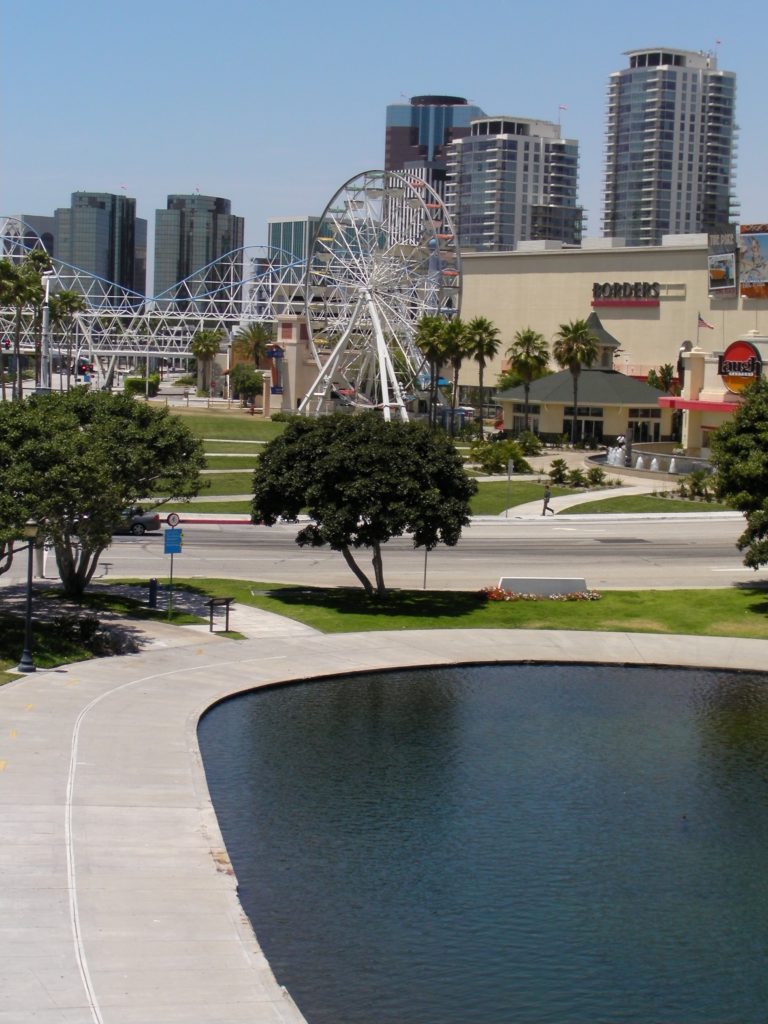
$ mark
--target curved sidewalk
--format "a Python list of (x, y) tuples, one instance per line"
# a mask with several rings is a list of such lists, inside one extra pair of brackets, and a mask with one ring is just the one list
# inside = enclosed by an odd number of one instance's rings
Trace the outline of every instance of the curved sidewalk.
[(237, 899), (237, 887), (208, 794), (196, 738), (200, 713), (219, 699), (252, 688), (288, 681), (399, 667), (486, 662), (591, 662), (735, 668), (762, 671), (768, 663), (768, 641), (616, 633), (606, 634), (520, 630), (462, 630), (326, 635), (253, 610), (238, 626), (252, 638), (238, 643), (194, 629), (147, 623), (150, 644), (141, 654), (68, 666), (22, 678), (0, 688), (0, 825), (3, 880), (0, 937), (0, 1024), (301, 1024), (303, 1017), (276, 982)]

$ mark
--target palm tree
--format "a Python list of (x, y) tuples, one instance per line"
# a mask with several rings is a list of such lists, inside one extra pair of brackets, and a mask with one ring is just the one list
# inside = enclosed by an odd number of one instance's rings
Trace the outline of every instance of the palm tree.
[(651, 386), (656, 388), (667, 394), (672, 393), (674, 382), (675, 370), (672, 364), (667, 363), (660, 366), (657, 371), (655, 368), (650, 370), (647, 376), (647, 383)]
[(484, 372), (487, 360), (492, 360), (496, 355), (500, 345), (499, 330), (488, 318), (480, 316), (474, 318), (467, 323), (466, 327), (469, 351), (473, 359), (478, 363), (479, 373), (480, 406), (479, 415), (479, 434), (481, 441), (484, 436), (483, 414), (484, 396)]
[(191, 350), (194, 357), (198, 360), (201, 370), (202, 389), (207, 394), (210, 389), (210, 371), (214, 358), (219, 352), (222, 339), (221, 331), (209, 329), (202, 329), (197, 332), (192, 339)]
[(429, 409), (428, 420), (430, 425), (436, 424), (438, 381), (439, 368), (447, 359), (444, 340), (444, 333), (447, 321), (441, 317), (434, 315), (425, 315), (419, 321), (416, 327), (414, 341), (428, 362), (429, 368)]
[(70, 386), (70, 375), (72, 359), (72, 337), (70, 331), (75, 314), (86, 309), (86, 300), (80, 293), (70, 290), (63, 290), (49, 299), (49, 311), (51, 326), (60, 331), (67, 343), (66, 371), (67, 375), (67, 391)]
[(253, 360), (255, 369), (257, 370), (269, 344), (273, 338), (273, 325), (259, 322), (250, 322), (239, 330), (234, 337), (235, 346)]
[(578, 381), (582, 366), (590, 367), (598, 357), (598, 340), (591, 332), (586, 320), (582, 319), (560, 324), (553, 347), (554, 358), (561, 367), (569, 369), (572, 375), (573, 387), (573, 417), (571, 425), (571, 443), (574, 444), (578, 435)]
[(23, 380), (20, 351), (23, 313), (25, 308), (31, 307), (33, 311), (42, 306), (44, 294), (41, 277), (42, 267), (51, 263), (47, 253), (34, 251), (22, 263), (15, 265), (7, 261), (0, 280), (3, 303), (13, 306), (15, 310), (13, 343), (16, 366), (16, 376), (14, 388), (14, 397), (20, 402), (23, 397)]
[(529, 399), (531, 383), (540, 377), (547, 368), (549, 360), (549, 348), (543, 336), (529, 327), (516, 332), (513, 343), (507, 351), (511, 369), (522, 379), (524, 390), (524, 430), (529, 431)]
[(470, 355), (470, 350), (466, 324), (457, 316), (446, 322), (443, 332), (443, 340), (445, 348), (445, 354), (453, 369), (453, 378), (451, 400), (450, 433), (452, 437), (455, 432), (455, 412), (458, 394), (459, 374), (464, 358)]
[[(9, 259), (2, 259), (0, 262), (0, 305), (9, 305), (11, 301), (10, 297), (12, 292), (13, 283), (15, 279), (15, 268)], [(5, 401), (7, 396), (6, 391), (5, 358), (5, 346), (10, 343), (4, 338), (0, 346), (0, 389), (2, 396), (2, 400)]]

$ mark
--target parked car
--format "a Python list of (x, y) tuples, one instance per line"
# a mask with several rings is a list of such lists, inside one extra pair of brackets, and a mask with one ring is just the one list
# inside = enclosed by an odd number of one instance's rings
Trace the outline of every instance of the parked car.
[(158, 513), (146, 512), (140, 508), (134, 507), (123, 511), (120, 522), (113, 530), (113, 534), (121, 534), (142, 535), (148, 532), (157, 532), (161, 530), (161, 520)]

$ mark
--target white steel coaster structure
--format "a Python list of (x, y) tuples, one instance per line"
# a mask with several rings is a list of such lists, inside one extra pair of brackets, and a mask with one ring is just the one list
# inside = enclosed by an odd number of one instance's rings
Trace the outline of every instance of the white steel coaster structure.
[(300, 413), (316, 416), (332, 410), (340, 396), (346, 405), (362, 409), (380, 409), (386, 421), (394, 415), (407, 422), (407, 405), (427, 384), (426, 360), (413, 340), (418, 323), (423, 315), (458, 316), (461, 296), (460, 258), (451, 221), (438, 195), (424, 180), (406, 173), (368, 170), (347, 181), (332, 198), (321, 217), (307, 263), (306, 304), (311, 347), (319, 372), (299, 408)]
[[(280, 315), (304, 315), (305, 262), (273, 247), (251, 246), (226, 254), (152, 299), (53, 258), (47, 287), (51, 298), (63, 290), (77, 292), (84, 300), (84, 310), (74, 313), (66, 326), (51, 324), (51, 344), (55, 348), (87, 352), (96, 359), (113, 360), (119, 357), (189, 357), (193, 336), (201, 329), (218, 329), (229, 338), (238, 328), (253, 321), (274, 323)], [(35, 230), (14, 217), (0, 218), (0, 257), (19, 264), (32, 250), (45, 248)], [(40, 318), (32, 307), (22, 310), (21, 350), (32, 351), (40, 341)], [(0, 330), (4, 339), (13, 336), (15, 308), (0, 306)]]

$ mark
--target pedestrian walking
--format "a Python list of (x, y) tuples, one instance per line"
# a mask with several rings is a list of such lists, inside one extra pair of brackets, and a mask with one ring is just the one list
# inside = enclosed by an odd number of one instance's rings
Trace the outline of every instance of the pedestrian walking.
[(551, 489), (549, 485), (545, 485), (543, 499), (543, 506), (541, 515), (545, 516), (546, 512), (550, 512), (551, 514), (555, 514), (555, 511), (550, 507), (551, 493)]

